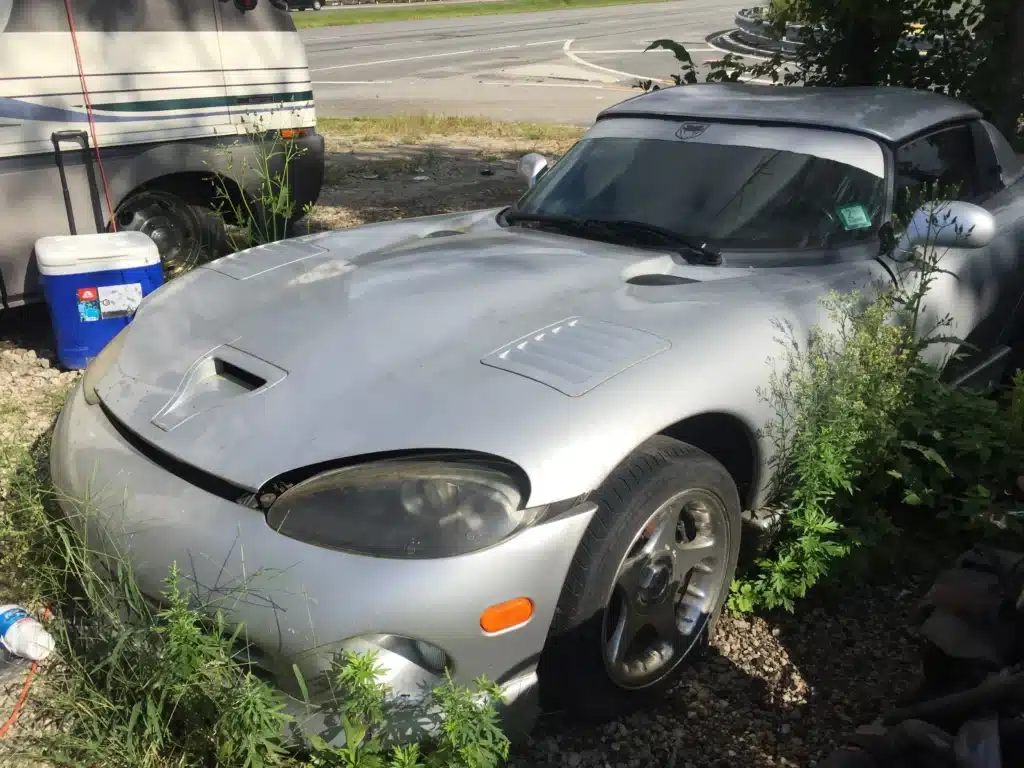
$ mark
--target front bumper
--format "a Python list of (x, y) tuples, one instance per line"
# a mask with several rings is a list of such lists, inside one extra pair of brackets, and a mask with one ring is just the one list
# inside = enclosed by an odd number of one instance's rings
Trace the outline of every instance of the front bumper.
[[(595, 509), (584, 504), (490, 549), (450, 559), (405, 561), (371, 558), (317, 548), (274, 533), (261, 512), (222, 499), (183, 481), (137, 451), (119, 434), (101, 407), (86, 405), (79, 381), (58, 419), (51, 445), (51, 472), (66, 513), (89, 523), (77, 526), (88, 536), (90, 546), (130, 561), (140, 588), (149, 596), (160, 595), (173, 562), (184, 578), (181, 586), (224, 613), (231, 623), (243, 623), (260, 671), (294, 699), (299, 692), (291, 664), (299, 666), (313, 702), (330, 695), (325, 679), (339, 650), (377, 648), (395, 696), (413, 700), (442, 680), (441, 674), (395, 640), (405, 638), (426, 642), (447, 654), (455, 682), (467, 685), (483, 674), (506, 689), (505, 727), (515, 734), (529, 729), (536, 714), (536, 667), (569, 565)], [(480, 627), (480, 615), (487, 607), (521, 596), (530, 597), (536, 608), (530, 620), (520, 627), (488, 636)], [(329, 726), (321, 716), (293, 706), (304, 728), (336, 744), (344, 738), (339, 728)]]

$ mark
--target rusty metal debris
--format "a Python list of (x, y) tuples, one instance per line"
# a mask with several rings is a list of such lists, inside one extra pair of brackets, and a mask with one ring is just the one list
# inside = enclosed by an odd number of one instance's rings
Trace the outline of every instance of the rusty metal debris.
[(844, 738), (839, 748), (819, 764), (817, 768), (1000, 768), (1024, 765), (1024, 553), (977, 547), (962, 554), (951, 568), (939, 575), (922, 602), (917, 629), (922, 641), (922, 676), (917, 689), (898, 706)]

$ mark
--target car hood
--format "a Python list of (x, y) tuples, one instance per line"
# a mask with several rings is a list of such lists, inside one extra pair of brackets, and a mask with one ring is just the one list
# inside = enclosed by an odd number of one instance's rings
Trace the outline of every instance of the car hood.
[[(685, 266), (668, 254), (490, 224), (494, 214), (474, 220), (440, 217), (377, 225), (272, 244), (222, 258), (170, 283), (147, 298), (133, 320), (117, 361), (96, 388), (107, 411), (129, 431), (171, 457), (247, 490), (256, 490), (282, 473), (348, 457), (414, 449), (465, 449), (497, 454), (514, 461), (571, 414), (583, 419), (583, 402), (618, 375), (666, 354), (682, 341), (716, 344), (714, 325), (693, 333), (695, 320), (724, 301), (754, 313), (766, 294), (809, 282), (772, 269), (772, 279), (750, 280), (756, 270)], [(461, 222), (463, 234), (450, 233)]]

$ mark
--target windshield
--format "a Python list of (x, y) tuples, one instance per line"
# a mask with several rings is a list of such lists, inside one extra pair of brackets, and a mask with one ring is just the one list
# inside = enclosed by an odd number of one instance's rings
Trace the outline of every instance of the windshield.
[(728, 250), (828, 248), (866, 241), (876, 236), (885, 201), (884, 159), (879, 145), (867, 138), (818, 130), (675, 122), (646, 119), (612, 119), (597, 125), (522, 196), (513, 210), (522, 213), (610, 220), (631, 220), (663, 228)]

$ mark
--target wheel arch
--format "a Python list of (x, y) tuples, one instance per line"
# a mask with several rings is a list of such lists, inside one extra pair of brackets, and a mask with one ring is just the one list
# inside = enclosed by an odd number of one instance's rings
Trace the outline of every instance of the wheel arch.
[(691, 445), (708, 453), (725, 467), (735, 482), (744, 509), (750, 509), (756, 502), (761, 479), (761, 455), (755, 430), (740, 417), (726, 412), (706, 412), (689, 416), (665, 427), (656, 433)]
[(119, 211), (123, 203), (134, 196), (147, 191), (159, 191), (174, 195), (186, 203), (213, 210), (217, 207), (218, 197), (218, 184), (227, 193), (233, 205), (223, 212), (230, 222), (230, 212), (243, 198), (243, 193), (236, 181), (228, 176), (208, 171), (179, 171), (156, 176), (136, 185), (120, 197), (114, 206)]

